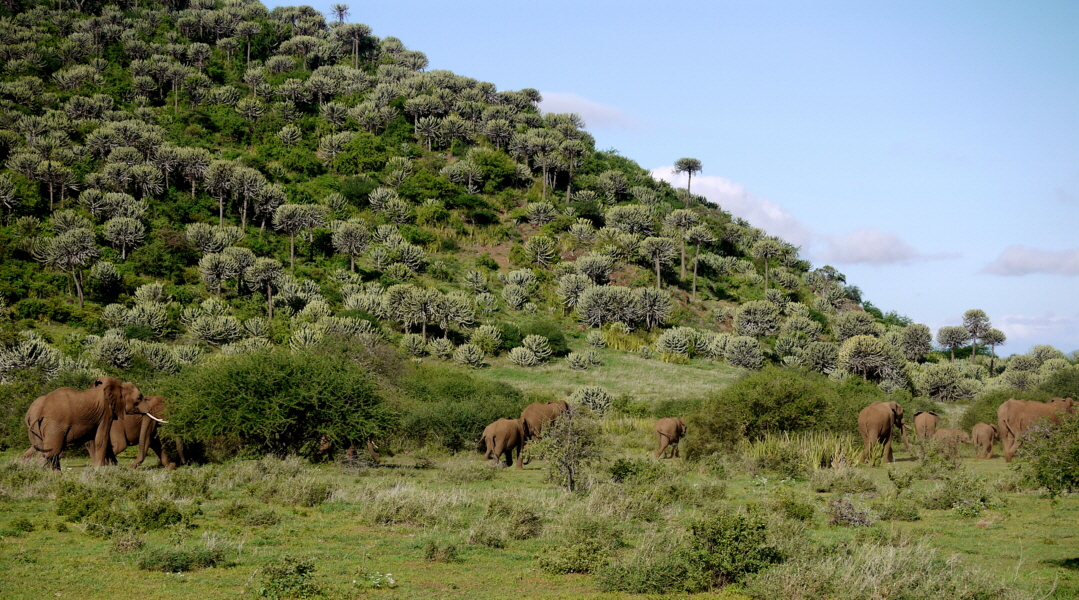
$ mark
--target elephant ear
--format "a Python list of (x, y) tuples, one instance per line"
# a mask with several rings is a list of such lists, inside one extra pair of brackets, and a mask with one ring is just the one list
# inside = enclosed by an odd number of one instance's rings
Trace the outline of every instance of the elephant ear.
[(95, 381), (95, 387), (100, 386), (104, 408), (112, 413), (112, 420), (124, 419), (126, 413), (122, 396), (123, 394), (122, 384), (118, 380), (112, 379)]

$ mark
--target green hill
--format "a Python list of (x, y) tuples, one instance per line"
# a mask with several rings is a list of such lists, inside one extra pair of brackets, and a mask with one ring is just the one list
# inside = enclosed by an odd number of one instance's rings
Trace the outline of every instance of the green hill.
[[(794, 246), (660, 180), (615, 151), (599, 151), (577, 114), (541, 114), (536, 89), (512, 91), (447, 71), (426, 71), (426, 56), (359, 23), (330, 22), (311, 7), (266, 8), (257, 2), (146, 3), (127, 9), (85, 1), (77, 13), (28, 2), (9, 2), (0, 22), (0, 54), (6, 62), (0, 88), (0, 202), (0, 312), (3, 316), (0, 378), (9, 382), (29, 368), (51, 378), (138, 369), (145, 382), (219, 354), (232, 355), (275, 346), (310, 347), (328, 336), (356, 336), (365, 344), (390, 344), (417, 358), (496, 367), (491, 376), (536, 388), (570, 370), (588, 370), (587, 347), (606, 347), (677, 365), (693, 360), (751, 369), (774, 363), (803, 366), (840, 377), (851, 374), (878, 381), (883, 389), (950, 399), (1001, 386), (1029, 387), (1068, 363), (1049, 351), (1009, 375), (999, 359), (980, 365), (932, 366), (932, 332), (894, 313), (882, 314), (832, 267), (812, 268)], [(598, 377), (614, 393), (656, 398), (636, 377)], [(647, 369), (687, 382), (710, 367)], [(962, 331), (937, 341), (963, 350)], [(696, 396), (710, 375), (675, 395)], [(983, 331), (981, 347), (1001, 342)]]

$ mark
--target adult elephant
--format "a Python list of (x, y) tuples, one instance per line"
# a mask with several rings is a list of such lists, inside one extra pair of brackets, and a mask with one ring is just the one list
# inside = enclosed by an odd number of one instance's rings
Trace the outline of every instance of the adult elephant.
[(1045, 418), (1054, 423), (1058, 423), (1058, 413), (1063, 412), (1073, 413), (1075, 408), (1073, 398), (1053, 398), (1047, 403), (1014, 399), (1009, 399), (998, 407), (998, 419), (997, 426), (1006, 462), (1011, 462), (1016, 452), (1020, 446), (1023, 433), (1038, 419)]
[(972, 428), (972, 436), (977, 458), (983, 459), (992, 459), (993, 443), (999, 436), (997, 426), (992, 424), (978, 423)]
[(860, 412), (858, 422), (864, 445), (864, 449), (861, 459), (863, 463), (867, 461), (873, 445), (877, 443), (883, 444), (885, 462), (894, 462), (891, 448), (893, 433), (893, 429), (898, 429), (904, 445), (908, 446), (903, 421), (903, 408), (896, 402), (874, 402)]
[(525, 441), (538, 438), (547, 424), (554, 420), (560, 415), (569, 413), (570, 409), (569, 404), (565, 401), (550, 401), (544, 404), (536, 402), (529, 405), (523, 410), (520, 419), (523, 424)]
[(486, 449), (485, 460), (494, 459), (498, 463), (504, 454), (506, 467), (513, 465), (513, 454), (515, 449), (517, 453), (516, 469), (523, 469), (523, 460), (522, 453), (525, 434), (523, 422), (519, 419), (508, 419), (502, 418), (488, 425), (483, 432), (482, 439)]
[(91, 458), (93, 466), (104, 466), (115, 460), (109, 441), (113, 421), (123, 419), (129, 414), (145, 414), (147, 410), (145, 401), (136, 385), (130, 382), (122, 382), (110, 376), (96, 379), (91, 388), (84, 390), (60, 388), (34, 400), (26, 414), (28, 434), (33, 451), (41, 453), (47, 463), (55, 470), (60, 470), (59, 455), (69, 446), (94, 442)]
[[(144, 403), (146, 410), (145, 414), (129, 414), (112, 422), (110, 433), (111, 452), (114, 458), (130, 446), (138, 446), (137, 458), (130, 468), (136, 469), (144, 462), (148, 450), (152, 450), (158, 458), (161, 465), (169, 469), (175, 469), (178, 465), (171, 460), (164, 448), (157, 431), (157, 423), (168, 423), (164, 420), (167, 415), (166, 398), (159, 396), (145, 397)], [(174, 439), (178, 454), (182, 459), (181, 442), (179, 438)], [(93, 456), (95, 442), (91, 441), (86, 444), (88, 450)]]
[[(658, 458), (674, 458), (679, 456), (679, 441), (685, 435), (686, 429), (686, 425), (683, 419), (672, 417), (658, 419), (654, 427), (658, 445), (658, 449), (655, 455)], [(667, 456), (666, 450), (670, 446), (673, 450), (670, 457)]]
[(914, 418), (914, 422), (917, 438), (921, 440), (926, 440), (934, 436), (939, 422), (939, 417), (935, 412), (927, 411), (915, 412)]

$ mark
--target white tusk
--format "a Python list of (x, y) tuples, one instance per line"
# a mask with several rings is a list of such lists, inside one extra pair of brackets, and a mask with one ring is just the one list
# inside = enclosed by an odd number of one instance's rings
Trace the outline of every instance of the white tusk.
[(158, 418), (153, 415), (149, 413), (145, 413), (145, 415), (158, 422), (167, 424), (169, 422)]

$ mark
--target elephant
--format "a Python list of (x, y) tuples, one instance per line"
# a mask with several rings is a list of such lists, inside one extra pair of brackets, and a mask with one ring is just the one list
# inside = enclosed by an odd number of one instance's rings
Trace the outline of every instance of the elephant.
[(998, 429), (996, 425), (983, 423), (977, 423), (972, 430), (972, 437), (976, 452), (978, 458), (988, 459), (992, 458), (994, 440), (999, 438)]
[(93, 442), (92, 463), (95, 467), (107, 465), (115, 461), (109, 440), (113, 421), (125, 419), (127, 415), (146, 414), (149, 409), (139, 389), (132, 382), (123, 382), (111, 377), (102, 377), (95, 380), (91, 388), (86, 390), (77, 390), (70, 388), (60, 388), (36, 399), (32, 402), (26, 414), (28, 434), (32, 449), (23, 455), (24, 459), (39, 451), (54, 470), (60, 470), (60, 455), (69, 446)]
[(506, 467), (513, 465), (513, 455), (515, 448), (517, 452), (516, 469), (523, 470), (523, 459), (522, 455), (525, 433), (523, 422), (519, 419), (508, 419), (502, 418), (490, 424), (484, 429), (482, 439), (485, 446), (485, 459), (494, 459), (497, 463), (504, 455)]
[(940, 429), (935, 432), (933, 437), (940, 440), (954, 440), (958, 443), (972, 444), (972, 440), (969, 434), (962, 430)]
[[(110, 432), (111, 451), (115, 458), (128, 447), (138, 445), (138, 456), (130, 468), (135, 469), (144, 462), (149, 448), (158, 456), (160, 464), (169, 469), (175, 469), (178, 465), (170, 460), (157, 433), (157, 423), (168, 423), (163, 419), (167, 415), (165, 398), (160, 396), (149, 396), (145, 398), (146, 414), (129, 414), (122, 418), (113, 421)], [(180, 438), (174, 439), (179, 457), (183, 460)], [(95, 441), (89, 441), (86, 445), (89, 452), (93, 456)]]
[(1073, 398), (1053, 398), (1047, 403), (1014, 399), (1009, 399), (998, 407), (998, 421), (997, 426), (1006, 462), (1010, 463), (1021, 444), (1021, 438), (1024, 432), (1037, 420), (1044, 417), (1054, 424), (1058, 422), (1057, 412), (1073, 413), (1075, 409)]
[[(656, 453), (656, 457), (668, 458), (675, 458), (679, 456), (679, 442), (686, 432), (686, 424), (682, 418), (667, 417), (658, 420), (654, 427), (658, 445), (658, 449)], [(666, 456), (666, 450), (670, 446), (673, 450), (670, 457)]]
[(925, 440), (934, 436), (937, 427), (939, 423), (939, 417), (935, 412), (921, 411), (914, 414), (914, 422), (917, 438), (921, 440)]
[(891, 446), (894, 428), (898, 429), (904, 445), (909, 447), (905, 433), (903, 418), (903, 409), (897, 402), (874, 402), (860, 412), (858, 422), (860, 431), (864, 444), (864, 449), (861, 459), (862, 463), (867, 462), (872, 446), (877, 443), (884, 444), (884, 457), (886, 462), (894, 462)]
[(529, 405), (523, 410), (520, 419), (523, 424), (525, 441), (538, 438), (546, 424), (556, 419), (559, 415), (569, 413), (570, 409), (569, 404), (565, 401), (550, 401), (545, 404), (536, 402)]

